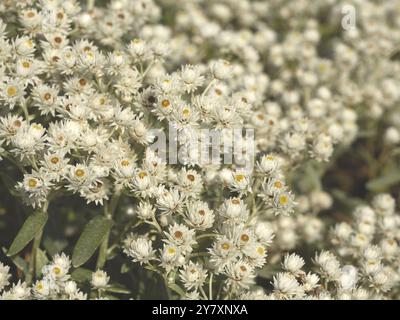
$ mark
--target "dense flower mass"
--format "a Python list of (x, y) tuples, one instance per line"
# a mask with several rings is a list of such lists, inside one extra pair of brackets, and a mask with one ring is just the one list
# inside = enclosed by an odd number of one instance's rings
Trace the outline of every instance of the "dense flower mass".
[(160, 0), (6, 0), (0, 2), (0, 234), (0, 245), (8, 248), (0, 258), (0, 299), (247, 299), (400, 299), (400, 217), (396, 205), (400, 179), (398, 164), (400, 153), (400, 7), (397, 0), (376, 1), (336, 0), (198, 0), (182, 1)]

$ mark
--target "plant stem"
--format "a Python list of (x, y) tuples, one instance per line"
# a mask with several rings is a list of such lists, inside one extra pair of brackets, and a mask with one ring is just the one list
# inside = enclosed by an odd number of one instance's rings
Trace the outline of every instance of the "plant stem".
[(202, 96), (205, 96), (206, 94), (214, 83), (215, 83), (215, 79), (212, 79), (205, 89), (202, 94)]
[[(26, 282), (30, 285), (35, 277), (35, 267), (36, 263), (37, 251), (39, 249), (43, 233), (43, 228), (35, 237), (33, 242), (29, 263), (29, 272), (27, 276), (26, 277)], [(47, 211), (49, 203), (47, 202), (43, 205), (43, 209), (42, 209), (44, 213), (47, 213)]]
[(24, 101), (21, 105), (21, 107), (23, 111), (25, 119), (26, 120), (29, 125), (30, 123), (30, 118), (28, 110), (26, 103), (26, 101)]
[(171, 292), (170, 288), (169, 288), (167, 276), (164, 275), (163, 277), (165, 286), (168, 299), (169, 300), (171, 300), (172, 299)]
[[(99, 253), (96, 265), (97, 270), (98, 269), (103, 269), (107, 260), (108, 246), (110, 235), (110, 231), (108, 231), (105, 235), (99, 249)], [(104, 214), (107, 219), (112, 219), (112, 218), (117, 207), (120, 196), (120, 192), (118, 191), (116, 192), (115, 192), (111, 199), (109, 204), (107, 203), (105, 204), (104, 209)]]
[(204, 300), (208, 300), (208, 298), (203, 288), (203, 287), (198, 288), (200, 289), (200, 292), (204, 299)]
[(96, 0), (87, 0), (87, 11), (92, 11), (94, 7), (95, 1)]
[(41, 231), (35, 236), (31, 252), (29, 263), (29, 272), (26, 278), (26, 282), (30, 285), (35, 277), (35, 268), (37, 252), (38, 248), (39, 248), (43, 232)]
[(198, 240), (206, 238), (212, 238), (217, 236), (217, 234), (213, 234), (209, 233), (207, 234), (203, 234), (196, 237), (196, 240)]
[(213, 280), (213, 273), (210, 274), (209, 285), (209, 300), (212, 300), (212, 292), (213, 286), (212, 288)]

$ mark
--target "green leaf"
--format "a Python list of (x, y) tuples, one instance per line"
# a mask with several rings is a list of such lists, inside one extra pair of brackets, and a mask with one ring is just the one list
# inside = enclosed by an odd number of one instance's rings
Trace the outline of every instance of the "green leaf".
[(47, 221), (48, 217), (47, 213), (42, 212), (38, 211), (29, 216), (24, 223), (22, 227), (15, 238), (10, 247), (7, 254), (8, 256), (12, 256), (20, 252), (43, 228)]
[(79, 269), (75, 269), (71, 274), (71, 279), (79, 283), (90, 282), (92, 277), (92, 271), (88, 269), (84, 268), (77, 268)]
[(18, 256), (17, 256), (13, 258), (12, 259), (12, 260), (15, 266), (22, 271), (23, 271), (24, 275), (27, 275), (29, 272), (29, 268), (28, 264), (25, 260)]
[(108, 292), (120, 294), (130, 294), (131, 292), (124, 286), (120, 284), (113, 284), (115, 285), (106, 288), (105, 290)]
[[(18, 256), (14, 256), (16, 257), (12, 257), (11, 259), (14, 264), (19, 270), (23, 271), (23, 272), (25, 276), (28, 272), (29, 274), (29, 269), (28, 264), (25, 260)], [(2, 250), (4, 254), (7, 254), (7, 249), (3, 247), (2, 246)]]
[(122, 264), (120, 271), (121, 274), (124, 274), (130, 271), (130, 268), (128, 264), (124, 263), (125, 264)]
[(64, 240), (54, 239), (49, 237), (45, 237), (42, 243), (44, 247), (50, 256), (54, 256), (54, 255), (63, 251), (68, 245), (68, 241)]
[(398, 171), (396, 172), (391, 172), (381, 177), (372, 180), (367, 183), (367, 189), (373, 191), (382, 191), (400, 182), (400, 172)]
[(35, 263), (36, 263), (35, 267), (36, 273), (36, 278), (40, 278), (42, 275), (42, 270), (44, 266), (48, 264), (49, 261), (46, 255), (46, 253), (38, 248), (36, 254), (36, 259)]
[(169, 283), (168, 286), (171, 289), (177, 293), (182, 297), (186, 296), (185, 295), (185, 293), (181, 288), (181, 287), (173, 283)]
[(72, 258), (72, 263), (74, 267), (78, 267), (82, 265), (90, 259), (94, 253), (101, 243), (104, 237), (110, 229), (112, 225), (112, 221), (101, 216), (98, 216), (93, 219), (87, 224), (76, 245), (73, 251)]
[(120, 299), (112, 295), (106, 294), (105, 294), (102, 296), (110, 300), (118, 300)]

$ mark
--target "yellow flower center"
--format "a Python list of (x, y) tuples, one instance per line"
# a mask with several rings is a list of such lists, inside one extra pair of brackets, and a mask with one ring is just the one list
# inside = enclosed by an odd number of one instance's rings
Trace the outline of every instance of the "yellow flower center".
[(257, 253), (260, 255), (264, 255), (265, 251), (266, 250), (262, 247), (258, 247), (257, 249)]
[(230, 248), (230, 244), (228, 243), (223, 243), (221, 246), (222, 249), (225, 250), (229, 250)]
[(166, 99), (163, 99), (161, 103), (163, 108), (168, 108), (170, 105), (170, 101)]
[(235, 180), (238, 182), (240, 182), (244, 180), (245, 178), (246, 177), (242, 174), (238, 174), (236, 175), (235, 176)]
[(149, 175), (145, 172), (143, 171), (139, 173), (139, 178), (142, 179), (143, 179)]
[(78, 177), (83, 177), (85, 175), (85, 171), (82, 169), (78, 169), (75, 171), (75, 175)]
[(53, 269), (53, 273), (57, 275), (59, 275), (61, 272), (61, 268), (59, 267), (54, 267)]
[(24, 61), (22, 64), (23, 67), (27, 69), (30, 68), (30, 63), (28, 61)]
[(37, 180), (32, 178), (28, 180), (28, 184), (30, 188), (35, 188), (37, 185)]
[(50, 161), (52, 164), (55, 164), (59, 163), (59, 158), (55, 156), (56, 157), (52, 157)]
[(167, 250), (168, 253), (171, 254), (171, 255), (176, 253), (176, 249), (172, 247), (169, 247)]
[(289, 200), (287, 196), (285, 195), (281, 195), (279, 198), (279, 202), (281, 205), (285, 205), (288, 204)]
[(190, 110), (186, 108), (185, 109), (184, 108), (182, 112), (183, 116), (188, 117), (190, 114)]
[(125, 167), (129, 166), (130, 163), (129, 160), (122, 160), (121, 163), (122, 166)]
[(13, 86), (11, 86), (7, 88), (7, 94), (10, 98), (11, 97), (15, 96), (17, 92), (17, 88)]
[(275, 181), (274, 183), (274, 187), (279, 189), (282, 188), (283, 185), (282, 184), (280, 181)]

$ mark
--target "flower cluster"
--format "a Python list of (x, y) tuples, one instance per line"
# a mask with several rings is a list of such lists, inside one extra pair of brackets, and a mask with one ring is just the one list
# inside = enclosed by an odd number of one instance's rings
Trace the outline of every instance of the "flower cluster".
[[(11, 0), (0, 3), (0, 147), (1, 170), (15, 175), (11, 191), (27, 208), (51, 217), (65, 214), (63, 237), (80, 236), (70, 259), (60, 249), (41, 251), (42, 230), (35, 235), (24, 280), (9, 288), (9, 268), (0, 262), (0, 290), (2, 299), (68, 299), (107, 298), (112, 289), (105, 267), (107, 261), (114, 260), (121, 264), (118, 273), (130, 273), (137, 283), (150, 277), (161, 279), (167, 296), (185, 299), (339, 299), (398, 298), (398, 292), (392, 289), (399, 281), (400, 216), (396, 213), (395, 200), (389, 193), (375, 195), (370, 206), (365, 204), (368, 195), (355, 207), (352, 218), (337, 218), (338, 198), (348, 203), (345, 186), (339, 191), (323, 179), (331, 169), (340, 171), (339, 158), (371, 137), (356, 153), (368, 163), (368, 181), (380, 175), (380, 165), (388, 163), (388, 171), (396, 172), (396, 163), (387, 160), (400, 154), (395, 148), (400, 142), (400, 65), (397, 57), (400, 33), (400, 8), (395, 0), (387, 0), (383, 3), (333, 0), (209, 1), (131, 0), (89, 1), (85, 4), (75, 0)], [(71, 278), (71, 269), (88, 262), (97, 249), (96, 271), (90, 274), (90, 291)], [(358, 17), (350, 29), (342, 27), (342, 6), (353, 5)], [(378, 192), (399, 181), (397, 173), (385, 180), (378, 179)], [(52, 262), (36, 271), (39, 253), (47, 258), (50, 251), (54, 254)], [(135, 282), (132, 294), (136, 299), (146, 296)], [(92, 218), (84, 229), (81, 221), (89, 217), (77, 211), (84, 207)], [(383, 140), (383, 150), (378, 160), (373, 147)], [(271, 281), (273, 289), (259, 287), (260, 279)], [(304, 271), (309, 258), (315, 266), (308, 272)], [(63, 203), (63, 210), (53, 210), (57, 203)], [(90, 250), (78, 251), (89, 241)]]
[[(25, 282), (19, 282), (13, 285), (6, 290), (8, 283), (9, 273), (9, 268), (0, 263), (0, 279), (2, 280), (0, 288), (0, 300), (24, 300), (28, 299), (45, 300), (84, 300), (88, 299), (88, 294), (82, 292), (77, 282), (71, 276), (71, 262), (69, 257), (63, 253), (54, 255), (52, 262), (44, 266), (41, 271), (42, 275), (42, 279), (38, 280), (30, 286)], [(109, 287), (108, 283), (110, 278), (105, 271), (99, 270), (95, 272), (91, 273), (90, 283), (91, 287), (91, 299), (108, 299), (105, 294)]]

